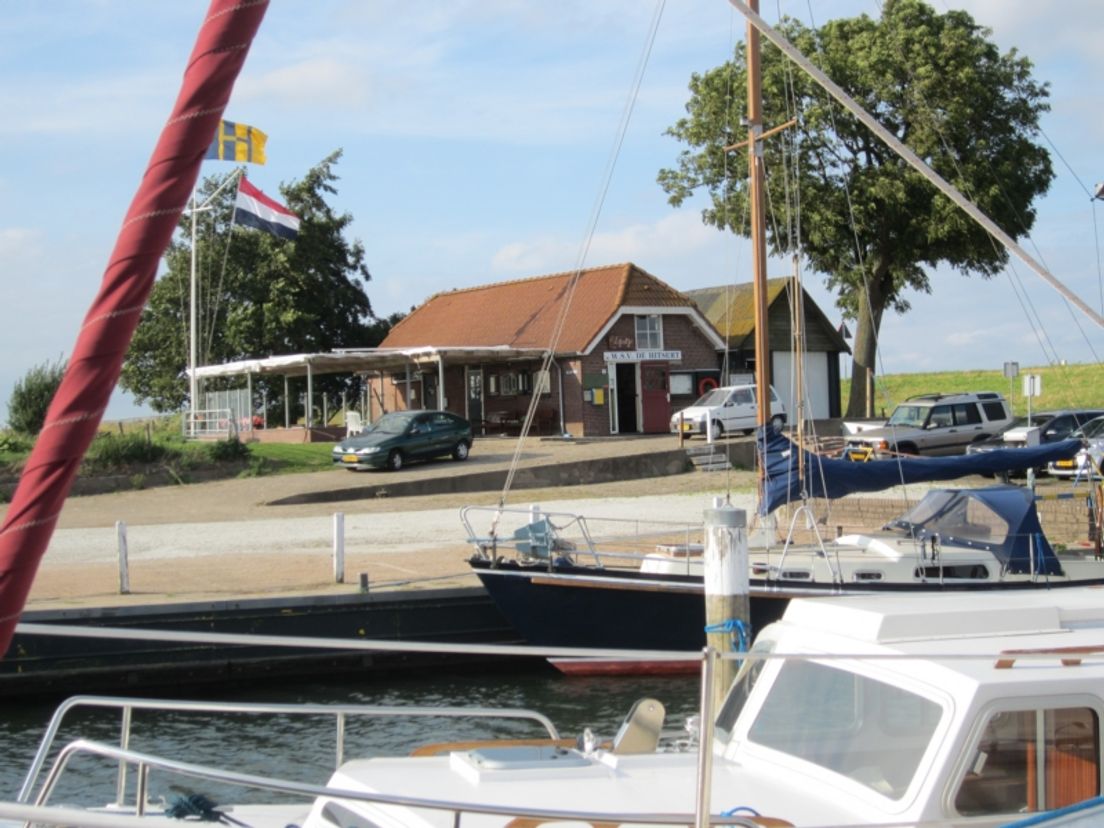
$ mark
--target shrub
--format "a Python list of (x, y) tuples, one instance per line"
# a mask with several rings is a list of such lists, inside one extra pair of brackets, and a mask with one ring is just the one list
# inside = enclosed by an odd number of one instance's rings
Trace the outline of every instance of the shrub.
[(85, 462), (91, 469), (119, 469), (127, 466), (169, 462), (179, 458), (179, 451), (162, 443), (147, 440), (145, 435), (136, 433), (118, 435), (109, 433), (101, 433), (94, 438), (86, 455)]
[(249, 447), (235, 437), (228, 439), (206, 444), (206, 448), (209, 458), (215, 462), (231, 462), (248, 459), (250, 455)]
[(270, 464), (265, 457), (251, 456), (247, 466), (238, 475), (239, 478), (247, 478), (264, 476), (270, 473), (272, 468)]
[(0, 433), (0, 453), (17, 454), (27, 453), (32, 447), (33, 443), (26, 435), (22, 435), (14, 431), (4, 431)]
[(29, 435), (37, 435), (43, 426), (49, 405), (59, 386), (66, 368), (66, 361), (60, 358), (55, 364), (44, 363), (29, 370), (25, 376), (16, 383), (8, 404), (8, 424), (15, 431)]

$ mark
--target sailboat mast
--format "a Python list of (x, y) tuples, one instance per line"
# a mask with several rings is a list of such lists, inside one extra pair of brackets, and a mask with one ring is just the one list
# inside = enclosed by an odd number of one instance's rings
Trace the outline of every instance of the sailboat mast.
[[(762, 152), (762, 124), (760, 38), (759, 32), (749, 21), (746, 35), (749, 205), (752, 255), (756, 392), (758, 411), (757, 419), (760, 426), (769, 423), (771, 417), (769, 383), (770, 358), (767, 325), (766, 278), (766, 230), (763, 187), (764, 179)], [(748, 0), (752, 9), (758, 12), (758, 0)]]

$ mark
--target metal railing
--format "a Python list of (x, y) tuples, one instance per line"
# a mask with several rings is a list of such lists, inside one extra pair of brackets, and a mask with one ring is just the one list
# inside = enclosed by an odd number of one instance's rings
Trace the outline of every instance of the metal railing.
[[(550, 739), (560, 739), (554, 724), (537, 712), (519, 709), (396, 707), (333, 705), (294, 705), (145, 700), (107, 697), (76, 697), (61, 705), (47, 728), (16, 803), (0, 803), (0, 817), (26, 820), (26, 825), (102, 826), (136, 824), (147, 812), (151, 771), (311, 800), (328, 798), (390, 806), (446, 811), (453, 815), (453, 828), (460, 828), (465, 813), (547, 821), (552, 820), (663, 825), (731, 825), (755, 828), (759, 823), (745, 815), (710, 815), (712, 762), (714, 749), (712, 727), (702, 727), (697, 742), (697, 787), (694, 813), (631, 813), (593, 812), (454, 801), (349, 790), (239, 772), (160, 757), (128, 748), (134, 711), (307, 716), (332, 716), (335, 721), (337, 765), (343, 761), (345, 725), (351, 715), (504, 718), (530, 721), (542, 726)], [(94, 756), (119, 763), (116, 801), (106, 822), (104, 811), (49, 807), (49, 800), (70, 763), (80, 756)], [(32, 803), (31, 797), (64, 719), (72, 711), (89, 707), (115, 709), (121, 713), (120, 746), (113, 746), (79, 738), (61, 748)], [(701, 722), (712, 720), (712, 684), (717, 652), (707, 647), (702, 654)], [(126, 782), (129, 769), (133, 769), (136, 782), (132, 805), (127, 802)]]
[(238, 425), (229, 408), (197, 410), (194, 414), (188, 412), (182, 419), (183, 436), (192, 439), (207, 437), (229, 437), (238, 433)]
[[(120, 733), (119, 750), (126, 752), (130, 746), (134, 711), (179, 712), (209, 716), (220, 715), (239, 715), (297, 717), (329, 717), (334, 719), (335, 747), (335, 769), (344, 762), (346, 728), (349, 718), (475, 718), (531, 721), (544, 729), (549, 739), (560, 739), (555, 726), (546, 716), (532, 710), (509, 708), (418, 707), (394, 706), (299, 704), (243, 703), (140, 699), (119, 697), (78, 696), (66, 700), (55, 712), (42, 738), (17, 798), (20, 803), (30, 802), (32, 794), (65, 719), (75, 710), (94, 708), (117, 710), (120, 714)], [(126, 797), (127, 762), (120, 761), (115, 806), (124, 806)]]
[[(585, 516), (569, 512), (549, 512), (538, 508), (467, 506), (459, 513), (468, 539), (480, 556), (493, 560), (503, 551), (508, 550), (525, 559), (548, 560), (550, 566), (557, 556), (565, 554), (576, 560), (581, 556), (590, 559), (599, 567), (612, 562), (637, 565), (650, 553), (641, 550), (663, 544), (690, 547), (701, 542), (703, 529), (701, 524), (650, 519)], [(476, 531), (476, 521), (491, 527), (486, 532)]]

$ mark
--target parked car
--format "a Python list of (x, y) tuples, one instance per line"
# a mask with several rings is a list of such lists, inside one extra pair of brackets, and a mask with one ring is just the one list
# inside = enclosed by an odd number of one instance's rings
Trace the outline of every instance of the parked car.
[(897, 406), (883, 427), (863, 430), (848, 437), (845, 454), (853, 460), (865, 460), (886, 455), (901, 454), (940, 456), (965, 453), (969, 445), (1002, 433), (1013, 421), (1010, 406), (998, 392), (979, 391), (953, 394), (931, 394), (912, 397)]
[(1031, 429), (1038, 429), (1038, 440), (1040, 444), (1068, 439), (1073, 432), (1091, 420), (1104, 415), (1104, 410), (1058, 410), (1032, 413), (1031, 417), (1017, 417), (1003, 433), (986, 440), (970, 444), (967, 449), (967, 454), (979, 453), (993, 450), (1030, 445), (1028, 436)]
[(472, 443), (472, 427), (466, 419), (447, 411), (401, 411), (383, 415), (357, 436), (346, 438), (332, 450), (333, 463), (353, 471), (374, 468), (402, 469), (409, 461), (449, 456), (458, 461), (467, 460)]
[(1099, 479), (1104, 476), (1102, 472), (1102, 461), (1104, 461), (1104, 415), (1088, 422), (1069, 436), (1073, 438), (1080, 438), (1085, 446), (1071, 459), (1054, 461), (1047, 466), (1048, 474), (1060, 477), (1071, 477), (1078, 474), (1093, 479)]
[[(691, 406), (676, 413), (670, 420), (670, 431), (677, 434), (680, 428), (686, 434), (707, 435), (708, 422), (712, 421), (714, 438), (733, 432), (752, 433), (757, 425), (758, 409), (756, 401), (756, 386), (752, 384), (719, 387), (707, 392)], [(772, 386), (771, 391), (771, 424), (778, 430), (786, 424), (786, 409)]]

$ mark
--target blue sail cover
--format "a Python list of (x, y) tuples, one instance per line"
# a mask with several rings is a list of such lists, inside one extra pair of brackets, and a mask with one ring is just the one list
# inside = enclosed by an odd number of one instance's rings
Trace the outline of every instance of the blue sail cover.
[(950, 480), (974, 474), (990, 474), (1044, 467), (1050, 462), (1073, 457), (1082, 446), (1081, 440), (1068, 440), (1031, 447), (1001, 449), (974, 454), (944, 457), (902, 457), (864, 462), (822, 457), (804, 450), (804, 480), (798, 476), (798, 447), (783, 434), (768, 426), (759, 428), (756, 437), (761, 466), (764, 470), (764, 485), (759, 507), (760, 514), (766, 515), (785, 503), (801, 499), (802, 495), (832, 499), (855, 493), (881, 491), (901, 484)]

